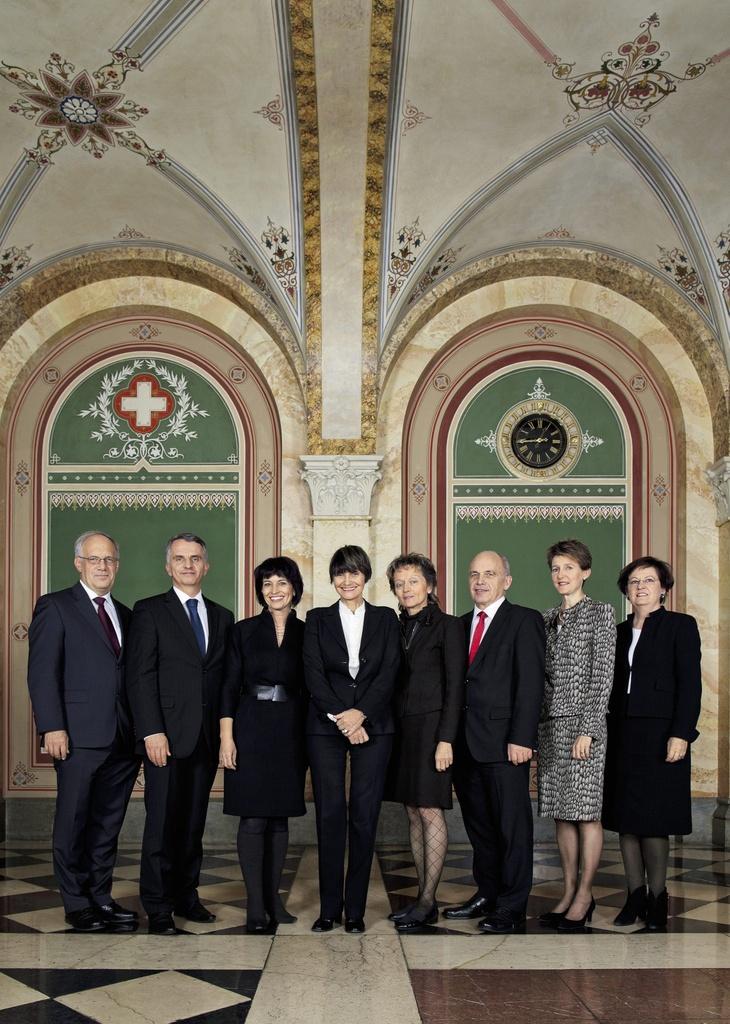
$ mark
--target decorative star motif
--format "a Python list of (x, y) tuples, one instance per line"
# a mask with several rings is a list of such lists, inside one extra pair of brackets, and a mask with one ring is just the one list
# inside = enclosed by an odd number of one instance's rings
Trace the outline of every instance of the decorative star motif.
[(44, 68), (37, 73), (0, 62), (0, 75), (17, 87), (21, 95), (8, 109), (34, 122), (41, 129), (35, 148), (26, 151), (27, 159), (41, 165), (52, 163), (50, 156), (68, 143), (81, 147), (98, 159), (111, 147), (119, 145), (146, 156), (148, 163), (155, 164), (165, 160), (165, 152), (152, 150), (133, 130), (133, 124), (150, 111), (127, 98), (119, 89), (129, 70), (139, 70), (139, 62), (123, 51), (112, 51), (112, 61), (92, 73), (85, 70), (77, 72), (74, 64), (53, 52)]

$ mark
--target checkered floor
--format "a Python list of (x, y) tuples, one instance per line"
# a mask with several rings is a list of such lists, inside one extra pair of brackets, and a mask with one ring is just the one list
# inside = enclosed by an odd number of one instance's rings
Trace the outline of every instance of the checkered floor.
[[(205, 859), (198, 893), (218, 919), (211, 925), (177, 922), (185, 934), (177, 938), (148, 936), (138, 896), (139, 849), (130, 847), (121, 850), (115, 872), (114, 897), (124, 905), (138, 910), (143, 924), (135, 935), (68, 935), (47, 846), (39, 843), (0, 848), (0, 967), (0, 1024), (121, 1024), (143, 1020), (161, 1024), (239, 1024), (246, 1019), (269, 958), (273, 937), (245, 936), (244, 924), (246, 899), (234, 850), (212, 850)], [(730, 852), (685, 845), (673, 846), (669, 874), (670, 908), (669, 933), (699, 933), (730, 936)], [(394, 910), (416, 893), (415, 872), (407, 848), (382, 848), (378, 853), (384, 892), (376, 865), (373, 886), (383, 894), (377, 910), (369, 906), (367, 939), (376, 944), (394, 932), (384, 919), (388, 901)], [(591, 946), (591, 935), (625, 936), (636, 929), (615, 928), (611, 922), (624, 899), (623, 873), (618, 849), (606, 848), (594, 891), (598, 905), (590, 931), (579, 939)], [(469, 935), (474, 936), (475, 949), (484, 950), (487, 940), (477, 934), (476, 922), (448, 922), (443, 918), (426, 932), (441, 939), (405, 939), (403, 948), (410, 967), (435, 968)], [(560, 865), (553, 844), (535, 849), (535, 880), (526, 929), (529, 943), (546, 934), (536, 916), (553, 907), (560, 893)], [(306, 910), (282, 941), (301, 945), (314, 941), (308, 928), (316, 912), (316, 869), (312, 872), (312, 852), (291, 848), (281, 886), (287, 893), (302, 863), (297, 886), (307, 895)], [(461, 902), (474, 893), (468, 847), (451, 846), (438, 895), (441, 906)], [(418, 984), (431, 993), (432, 977), (447, 978), (460, 972), (417, 970), (409, 971), (422, 1015)], [(265, 1016), (260, 1019), (297, 1021), (296, 1011), (293, 1016)], [(339, 931), (337, 941), (353, 940)], [(439, 952), (431, 964), (429, 948)], [(517, 946), (514, 967), (521, 967)]]
[[(672, 933), (711, 932), (730, 933), (730, 852), (685, 845), (675, 845), (670, 856), (667, 887), (670, 894), (668, 931)], [(592, 920), (591, 932), (624, 934), (642, 929), (641, 923), (629, 928), (615, 927), (612, 922), (626, 897), (623, 868), (619, 849), (606, 847), (593, 890), (597, 905)], [(527, 933), (544, 933), (537, 919), (540, 914), (553, 909), (562, 893), (560, 861), (554, 844), (535, 849), (534, 864), (534, 883), (528, 906)], [(415, 873), (409, 849), (380, 850), (379, 857), (385, 883), (394, 910), (398, 909), (416, 895)], [(451, 846), (438, 891), (439, 906), (460, 903), (471, 897), (475, 892), (471, 871), (471, 853), (469, 848)], [(474, 933), (476, 928), (474, 921), (459, 923), (441, 918), (438, 924), (428, 929), (432, 934)]]

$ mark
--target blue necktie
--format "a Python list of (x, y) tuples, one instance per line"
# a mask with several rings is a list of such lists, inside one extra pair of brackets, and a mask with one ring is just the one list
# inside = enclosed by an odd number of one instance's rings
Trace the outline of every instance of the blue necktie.
[(188, 599), (186, 603), (192, 627), (202, 656), (205, 657), (206, 649), (206, 642), (203, 628), (198, 611), (198, 603), (197, 599)]

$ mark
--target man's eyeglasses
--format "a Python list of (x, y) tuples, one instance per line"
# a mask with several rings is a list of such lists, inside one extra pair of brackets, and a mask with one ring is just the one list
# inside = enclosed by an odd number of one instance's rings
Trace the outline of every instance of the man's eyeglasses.
[(95, 556), (76, 556), (79, 558), (88, 561), (93, 566), (97, 566), (103, 564), (106, 566), (111, 566), (118, 563), (119, 559), (114, 556)]

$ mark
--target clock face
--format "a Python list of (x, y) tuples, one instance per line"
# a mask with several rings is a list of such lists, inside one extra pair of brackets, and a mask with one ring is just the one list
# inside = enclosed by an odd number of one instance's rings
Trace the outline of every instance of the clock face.
[(502, 418), (496, 430), (497, 440), (496, 452), (503, 466), (515, 475), (528, 479), (547, 479), (566, 475), (576, 465), (582, 450), (582, 435), (578, 422), (568, 408), (548, 398), (525, 400), (510, 408)]
[(547, 468), (556, 464), (565, 453), (568, 442), (566, 430), (556, 417), (542, 412), (539, 412), (522, 417), (511, 430), (511, 445), (513, 453), (522, 464), (536, 469)]

